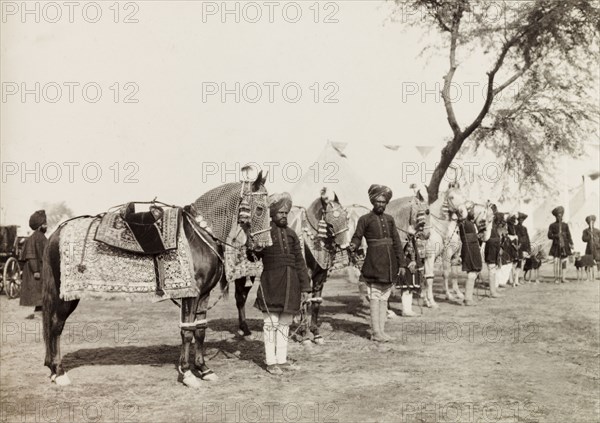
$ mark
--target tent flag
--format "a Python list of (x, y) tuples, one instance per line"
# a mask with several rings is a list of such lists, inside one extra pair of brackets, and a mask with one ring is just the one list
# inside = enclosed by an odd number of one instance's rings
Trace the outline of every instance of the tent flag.
[(395, 151), (399, 151), (397, 150), (401, 147), (398, 145), (384, 145), (384, 147), (390, 150)]
[(334, 149), (341, 157), (345, 158), (347, 157), (343, 152), (346, 147), (347, 147), (347, 143), (339, 142), (330, 142), (331, 145)]
[(421, 154), (423, 158), (426, 158), (431, 152), (435, 147), (431, 146), (416, 146), (416, 148)]

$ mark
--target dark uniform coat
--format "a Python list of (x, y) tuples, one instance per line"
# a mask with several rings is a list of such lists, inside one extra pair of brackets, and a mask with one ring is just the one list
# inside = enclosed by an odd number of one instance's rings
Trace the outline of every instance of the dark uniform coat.
[(295, 232), (288, 227), (282, 228), (271, 222), (271, 234), (273, 245), (262, 250), (257, 256), (262, 259), (263, 271), (260, 280), (255, 307), (266, 312), (282, 312), (295, 314), (300, 311), (301, 301), (301, 292), (311, 292), (311, 287), (306, 264), (302, 255), (300, 242)]
[(520, 223), (515, 226), (515, 231), (518, 237), (519, 247), (519, 257), (523, 259), (523, 253), (531, 254), (531, 244), (527, 228)]
[(47, 242), (46, 236), (37, 229), (32, 235), (28, 237), (23, 247), (21, 255), (21, 261), (25, 261), (25, 266), (23, 270), (20, 298), (20, 306), (42, 306), (42, 279), (34, 279), (34, 273), (41, 273), (42, 269), (42, 264), (43, 252)]
[(488, 264), (499, 264), (499, 258), (501, 246), (501, 237), (498, 225), (494, 223), (490, 234), (490, 238), (486, 242), (484, 251), (485, 261)]
[(520, 257), (520, 247), (518, 235), (516, 227), (517, 225), (513, 224), (509, 222), (507, 225), (507, 229), (508, 233), (512, 238), (508, 238), (509, 242), (506, 245), (507, 254), (509, 262), (518, 262)]
[(587, 243), (585, 254), (593, 257), (596, 262), (600, 262), (600, 229), (594, 227), (592, 232), (589, 227), (583, 230), (582, 241)]
[(570, 232), (569, 227), (566, 223), (562, 222), (560, 223), (560, 227), (558, 222), (553, 222), (549, 227), (548, 238), (552, 240), (552, 245), (549, 254), (554, 257), (559, 257), (564, 258), (569, 256), (572, 254), (571, 249), (571, 245), (573, 244)]
[(462, 270), (466, 272), (480, 272), (482, 269), (482, 261), (477, 227), (471, 220), (464, 220), (459, 226), (459, 232), (462, 245), (461, 248), (461, 252)]
[(365, 260), (361, 271), (362, 277), (366, 282), (387, 283), (396, 283), (399, 268), (408, 266), (402, 248), (399, 235), (394, 220), (392, 216), (387, 214), (377, 215), (372, 211), (360, 217), (357, 223), (356, 229), (351, 241), (356, 250), (360, 247), (363, 237), (366, 239), (368, 248)]

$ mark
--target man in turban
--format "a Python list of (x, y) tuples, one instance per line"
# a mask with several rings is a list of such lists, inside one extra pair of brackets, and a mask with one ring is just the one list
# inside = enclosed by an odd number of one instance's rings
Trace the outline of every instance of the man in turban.
[(564, 209), (561, 205), (552, 210), (552, 213), (555, 217), (556, 221), (549, 225), (548, 238), (553, 241), (549, 254), (554, 257), (554, 273), (555, 283), (567, 283), (563, 271), (563, 267), (566, 263), (566, 258), (571, 255), (571, 252), (573, 248), (573, 243), (568, 225), (563, 222)]
[(485, 261), (488, 267), (490, 296), (493, 298), (502, 297), (498, 292), (499, 285), (497, 276), (498, 266), (501, 265), (501, 246), (503, 238), (507, 232), (504, 212), (495, 212), (494, 219), (489, 239), (485, 242), (484, 257)]
[[(518, 238), (518, 259), (516, 271), (515, 275), (517, 284), (519, 281), (520, 273), (524, 266), (525, 261), (531, 254), (531, 244), (527, 228), (523, 224), (526, 219), (527, 219), (528, 215), (522, 212), (518, 212), (517, 217), (517, 224), (515, 227), (515, 232)], [(525, 283), (526, 281), (522, 282)]]
[(28, 316), (27, 319), (33, 319), (35, 316), (35, 312), (41, 312), (42, 308), (42, 284), (41, 277), (43, 252), (47, 242), (46, 236), (44, 235), (47, 230), (47, 222), (45, 210), (39, 210), (32, 214), (29, 220), (29, 226), (34, 232), (26, 240), (22, 250), (20, 260), (25, 262), (25, 266), (23, 270), (20, 299), (20, 306), (34, 307), (34, 313)]
[(393, 285), (400, 275), (404, 276), (405, 268), (409, 268), (411, 272), (415, 272), (416, 262), (408, 263), (403, 251), (393, 216), (383, 213), (392, 196), (392, 192), (388, 187), (380, 185), (371, 185), (368, 191), (369, 198), (373, 206), (373, 210), (369, 213), (360, 217), (350, 244), (350, 251), (358, 250), (364, 236), (368, 246), (365, 260), (361, 272), (361, 279), (366, 282), (370, 306), (372, 333), (372, 340), (379, 342), (387, 342), (394, 339), (385, 333), (384, 328), (387, 315), (388, 301)]
[(478, 234), (478, 229), (475, 223), (475, 216), (473, 208), (470, 208), (466, 219), (459, 219), (458, 225), (461, 242), (461, 254), (462, 270), (467, 272), (467, 279), (464, 306), (471, 306), (475, 305), (473, 297), (475, 281), (482, 268), (482, 262), (480, 248), (480, 240)]
[(287, 355), (289, 328), (295, 314), (300, 312), (301, 303), (308, 299), (311, 287), (306, 264), (302, 254), (300, 242), (295, 232), (289, 228), (287, 218), (292, 206), (292, 201), (289, 193), (273, 194), (269, 199), (269, 204), (271, 219), (271, 236), (273, 244), (259, 252), (257, 257), (262, 258), (263, 270), (260, 280), (255, 306), (263, 312), (264, 325), (263, 330), (267, 370), (270, 374), (283, 374), (282, 370), (292, 370), (297, 367), (287, 361)]
[(584, 259), (584, 264), (588, 280), (594, 279), (594, 266), (598, 269), (600, 275), (600, 229), (594, 227), (596, 220), (596, 215), (590, 215), (585, 218), (586, 224), (589, 226), (583, 230), (582, 241), (587, 242)]

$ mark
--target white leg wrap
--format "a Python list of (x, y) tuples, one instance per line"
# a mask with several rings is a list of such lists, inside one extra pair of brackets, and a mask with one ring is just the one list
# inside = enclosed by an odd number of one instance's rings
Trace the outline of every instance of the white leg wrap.
[(276, 360), (277, 364), (282, 364), (287, 362), (288, 339), (289, 333), (289, 325), (282, 324), (280, 323), (278, 329), (276, 333)]
[(263, 334), (265, 349), (266, 365), (272, 365), (277, 363), (276, 354), (276, 337), (277, 327), (269, 323), (265, 323), (263, 327)]

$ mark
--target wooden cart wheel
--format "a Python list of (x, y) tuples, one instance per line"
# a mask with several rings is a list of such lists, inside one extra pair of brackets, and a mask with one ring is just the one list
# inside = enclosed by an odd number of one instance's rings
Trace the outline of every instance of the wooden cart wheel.
[(21, 272), (20, 267), (17, 260), (13, 257), (10, 257), (5, 264), (3, 274), (3, 280), (7, 296), (12, 299), (16, 298), (20, 295), (21, 285)]

